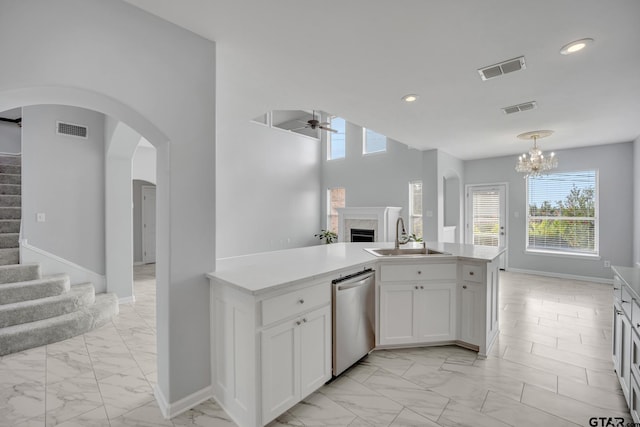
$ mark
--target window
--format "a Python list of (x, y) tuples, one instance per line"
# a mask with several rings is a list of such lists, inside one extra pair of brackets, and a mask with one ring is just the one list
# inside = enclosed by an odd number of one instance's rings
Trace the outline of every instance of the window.
[(363, 128), (363, 154), (368, 154), (382, 152), (386, 151), (387, 140), (386, 136), (375, 132), (369, 129)]
[(409, 183), (409, 234), (415, 234), (415, 238), (422, 239), (423, 237), (422, 210), (422, 181), (413, 181)]
[(598, 199), (597, 170), (557, 173), (537, 177), (527, 177), (528, 222), (527, 231), (527, 250), (579, 255), (597, 255), (599, 250), (598, 245)]
[(345, 158), (346, 152), (346, 124), (345, 120), (339, 117), (331, 117), (329, 127), (337, 131), (336, 133), (328, 132), (328, 160)]
[(337, 208), (341, 208), (345, 207), (345, 201), (346, 193), (345, 188), (330, 188), (327, 192), (327, 229), (336, 233), (338, 233), (338, 213)]

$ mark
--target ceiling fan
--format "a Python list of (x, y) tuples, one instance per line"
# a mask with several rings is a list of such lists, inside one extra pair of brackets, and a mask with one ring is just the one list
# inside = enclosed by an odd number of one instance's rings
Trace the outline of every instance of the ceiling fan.
[(321, 122), (315, 118), (315, 110), (313, 110), (312, 119), (305, 122), (298, 120), (300, 122), (305, 124), (305, 126), (290, 130), (295, 131), (303, 129), (308, 128), (315, 130), (316, 129), (320, 129), (335, 133), (339, 132), (338, 131), (329, 127), (330, 123), (328, 122)]

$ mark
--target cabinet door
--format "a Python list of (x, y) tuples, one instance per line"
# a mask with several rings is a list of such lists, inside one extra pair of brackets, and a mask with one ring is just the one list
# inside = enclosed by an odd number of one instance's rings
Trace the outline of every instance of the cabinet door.
[(619, 304), (614, 304), (613, 316), (612, 351), (612, 358), (614, 367), (614, 371), (620, 376), (620, 370), (622, 346), (622, 318), (623, 314)]
[(466, 343), (480, 346), (485, 331), (484, 324), (484, 309), (483, 286), (478, 284), (465, 282), (460, 286), (460, 302), (459, 306), (460, 312), (460, 340)]
[(300, 328), (296, 323), (301, 320), (289, 321), (266, 329), (261, 333), (262, 371), (262, 404), (263, 424), (267, 423), (283, 413), (299, 401), (300, 393), (300, 349), (299, 340)]
[(380, 331), (379, 344), (384, 345), (406, 344), (416, 342), (417, 334), (414, 312), (416, 305), (416, 298), (419, 294), (415, 289), (415, 285), (403, 284), (391, 284), (387, 285), (382, 285), (380, 289)]
[(620, 369), (619, 376), (621, 385), (627, 402), (629, 405), (630, 389), (631, 361), (631, 355), (632, 333), (630, 320), (623, 314), (619, 316), (622, 320), (621, 325)]
[(420, 288), (415, 292), (418, 296), (414, 310), (417, 327), (417, 342), (425, 343), (452, 340), (456, 339), (456, 324), (455, 320), (456, 308), (456, 296), (457, 284), (451, 283), (449, 284), (421, 284), (416, 287)]
[(312, 312), (303, 316), (300, 328), (300, 371), (301, 393), (300, 399), (304, 399), (308, 395), (315, 391), (331, 378), (332, 372), (332, 345), (331, 306), (326, 307)]

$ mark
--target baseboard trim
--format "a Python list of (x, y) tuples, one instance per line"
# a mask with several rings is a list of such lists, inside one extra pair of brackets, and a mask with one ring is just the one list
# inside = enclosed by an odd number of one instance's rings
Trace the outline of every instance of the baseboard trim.
[(135, 303), (136, 299), (135, 300), (135, 296), (131, 295), (133, 296), (130, 296), (121, 298), (120, 297), (118, 301), (120, 305), (124, 304), (128, 304)]
[(532, 270), (513, 268), (509, 267), (506, 271), (511, 272), (527, 274), (566, 279), (582, 281), (605, 284), (613, 284), (613, 279), (599, 278), (601, 277), (582, 276), (569, 274)]
[(165, 419), (170, 419), (190, 409), (209, 399), (214, 398), (213, 393), (213, 387), (208, 386), (185, 397), (173, 403), (169, 404), (163, 393), (156, 384), (154, 387), (154, 395), (162, 414)]
[(29, 244), (24, 239), (20, 243), (20, 259), (22, 263), (40, 263), (43, 274), (54, 274), (64, 272), (68, 274), (72, 285), (75, 284), (89, 282), (93, 283), (97, 293), (106, 292), (106, 276), (95, 272), (77, 264)]

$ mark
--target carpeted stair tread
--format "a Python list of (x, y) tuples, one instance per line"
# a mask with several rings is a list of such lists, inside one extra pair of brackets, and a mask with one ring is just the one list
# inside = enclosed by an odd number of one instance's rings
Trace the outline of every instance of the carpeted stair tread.
[(22, 221), (15, 219), (8, 219), (4, 220), (0, 220), (0, 233), (19, 233), (20, 231), (20, 222)]
[(13, 303), (60, 295), (70, 290), (70, 280), (68, 274), (57, 274), (37, 279), (10, 283), (0, 284), (0, 305)]
[(12, 174), (0, 173), (0, 184), (21, 184), (21, 175), (19, 174)]
[(1, 164), (0, 162), (0, 173), (9, 174), (21, 174), (21, 166), (19, 165), (13, 165)]
[(97, 294), (96, 303), (71, 313), (32, 322), (0, 328), (0, 356), (64, 340), (87, 332), (108, 322), (111, 317), (119, 312), (116, 294)]
[(21, 185), (19, 184), (4, 184), (0, 183), (0, 194), (5, 195), (21, 195)]
[(5, 266), (0, 266), (0, 284), (7, 283), (21, 282), (39, 279), (41, 278), (41, 266), (37, 263), (28, 263), (26, 264), (11, 265)]
[(0, 219), (20, 219), (21, 217), (21, 207), (0, 207)]
[(82, 310), (87, 311), (91, 314), (94, 321), (94, 327), (98, 327), (103, 325), (110, 321), (115, 316), (119, 314), (119, 303), (117, 295), (114, 293), (102, 293), (96, 295), (94, 304), (83, 307)]
[(19, 265), (19, 248), (12, 248), (8, 249), (0, 249), (0, 266), (15, 265)]
[(19, 248), (19, 233), (0, 233), (0, 249), (15, 248)]
[(8, 195), (0, 194), (0, 206), (3, 207), (21, 207), (21, 195)]
[(17, 155), (11, 156), (7, 155), (3, 155), (1, 156), (0, 157), (0, 164), (7, 165), (21, 165), (21, 155)]
[(60, 295), (2, 305), (0, 305), (0, 328), (49, 318), (76, 311), (81, 307), (95, 303), (95, 289), (91, 283), (72, 286), (68, 292)]

